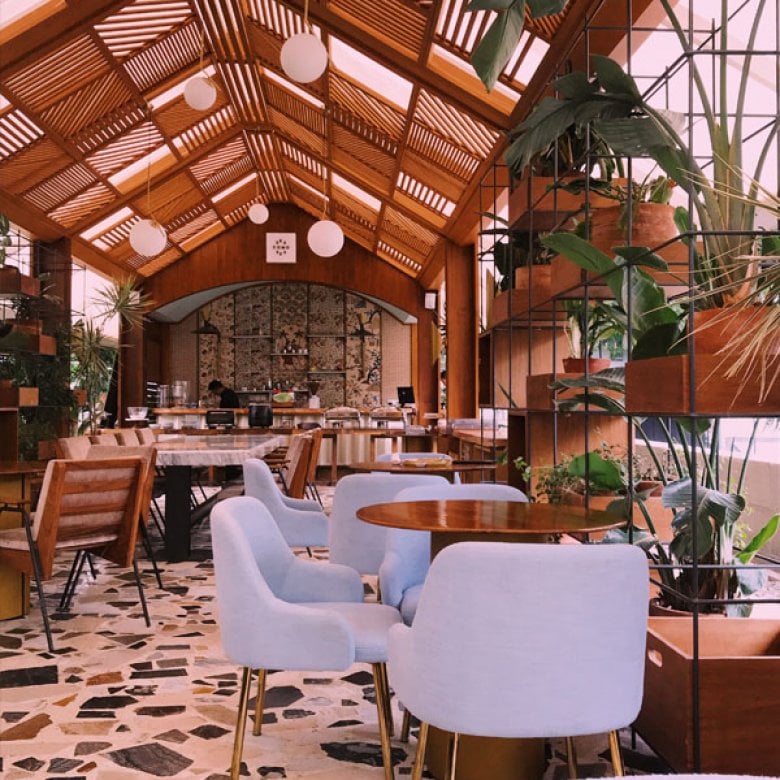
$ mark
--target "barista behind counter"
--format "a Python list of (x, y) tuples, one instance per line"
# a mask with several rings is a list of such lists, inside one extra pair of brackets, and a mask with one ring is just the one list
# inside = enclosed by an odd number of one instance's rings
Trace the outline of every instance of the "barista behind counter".
[(219, 397), (219, 408), (228, 409), (236, 409), (242, 407), (237, 394), (233, 390), (226, 387), (217, 379), (213, 379), (209, 383), (207, 388), (209, 392)]

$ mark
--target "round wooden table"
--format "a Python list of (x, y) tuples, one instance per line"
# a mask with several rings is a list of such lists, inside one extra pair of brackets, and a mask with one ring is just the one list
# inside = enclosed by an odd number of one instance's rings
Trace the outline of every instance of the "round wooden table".
[(431, 557), (446, 545), (461, 541), (492, 541), (547, 542), (550, 536), (576, 532), (585, 533), (608, 530), (626, 525), (625, 518), (600, 510), (588, 510), (584, 507), (571, 505), (483, 500), (432, 500), (428, 501), (392, 502), (365, 506), (356, 512), (361, 520), (383, 526), (432, 532)]
[[(356, 514), (361, 520), (382, 526), (431, 532), (431, 555), (432, 559), (444, 546), (463, 541), (547, 542), (555, 535), (572, 532), (590, 532), (607, 530), (625, 525), (625, 519), (601, 510), (588, 510), (580, 506), (488, 500), (421, 500), (421, 501), (381, 503), (360, 508)], [(541, 778), (545, 766), (544, 739), (503, 739), (462, 735), (458, 752), (458, 780), (514, 780), (518, 778)], [(451, 734), (431, 726), (426, 753), (426, 765), (436, 779), (444, 780)]]

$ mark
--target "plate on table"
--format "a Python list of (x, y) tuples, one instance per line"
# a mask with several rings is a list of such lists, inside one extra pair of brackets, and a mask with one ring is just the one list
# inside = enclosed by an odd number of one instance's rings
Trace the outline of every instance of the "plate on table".
[(438, 468), (449, 465), (451, 462), (451, 458), (412, 458), (401, 461), (403, 466), (411, 468)]

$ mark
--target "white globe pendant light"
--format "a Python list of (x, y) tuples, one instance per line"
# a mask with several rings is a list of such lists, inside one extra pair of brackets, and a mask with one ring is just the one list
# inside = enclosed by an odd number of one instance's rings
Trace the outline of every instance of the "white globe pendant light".
[(129, 242), (132, 248), (141, 255), (147, 257), (152, 257), (158, 255), (165, 247), (167, 243), (167, 234), (161, 225), (153, 219), (141, 219), (132, 226), (129, 235)]
[(344, 234), (340, 226), (332, 220), (322, 219), (312, 225), (307, 234), (307, 241), (310, 249), (317, 255), (321, 257), (331, 257), (338, 253), (343, 247), (344, 243)]
[(269, 218), (269, 211), (266, 205), (261, 203), (255, 203), (249, 208), (248, 215), (250, 221), (258, 225), (264, 224)]
[(184, 98), (186, 103), (192, 108), (199, 111), (204, 111), (210, 108), (215, 103), (217, 96), (217, 89), (212, 79), (205, 76), (194, 76), (186, 83), (184, 91)]
[(314, 34), (305, 32), (296, 34), (287, 39), (282, 47), (280, 55), (281, 65), (286, 75), (296, 82), (307, 83), (314, 81), (322, 76), (328, 64), (328, 56), (326, 48), (320, 39)]

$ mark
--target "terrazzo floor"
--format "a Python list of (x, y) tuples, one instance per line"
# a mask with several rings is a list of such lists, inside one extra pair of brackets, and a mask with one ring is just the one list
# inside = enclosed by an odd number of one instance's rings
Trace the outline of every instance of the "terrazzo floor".
[[(83, 576), (71, 613), (56, 613), (57, 595), (64, 583), (66, 562), (48, 587), (57, 651), (48, 653), (35, 598), (28, 618), (0, 622), (0, 774), (5, 780), (162, 777), (218, 779), (228, 775), (238, 694), (238, 669), (223, 656), (216, 621), (212, 564), (208, 552), (208, 522), (194, 536), (202, 560), (163, 566), (164, 591), (158, 588), (147, 565), (143, 567), (152, 625), (148, 630), (142, 619), (132, 574), (102, 563), (96, 580)], [(277, 671), (269, 675), (264, 734), (259, 738), (246, 733), (243, 777), (339, 780), (382, 778), (373, 687), (369, 667), (356, 666), (343, 673), (307, 675)], [(606, 758), (606, 735), (577, 740), (581, 777), (597, 777), (611, 774)], [(632, 773), (664, 771), (661, 762), (640, 742), (633, 750), (628, 732), (622, 735), (627, 766)], [(410, 775), (415, 745), (414, 736), (408, 745), (394, 739), (393, 756), (397, 777)], [(567, 777), (561, 742), (551, 744), (545, 780)], [(402, 716), (393, 698), (397, 735)], [(366, 581), (368, 599), (374, 596), (373, 582)], [(326, 559), (326, 551), (318, 550), (315, 557)]]

